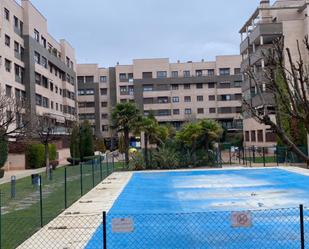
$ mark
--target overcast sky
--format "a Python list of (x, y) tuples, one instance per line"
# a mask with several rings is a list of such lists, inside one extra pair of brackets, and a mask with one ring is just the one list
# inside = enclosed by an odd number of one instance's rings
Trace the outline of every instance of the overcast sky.
[(113, 66), (118, 62), (122, 64), (130, 64), (134, 58), (170, 58), (172, 62), (193, 60), (198, 62), (202, 59), (213, 60), (216, 55), (239, 54), (240, 36), (238, 32), (244, 23), (258, 6), (260, 0), (32, 0), (32, 2), (48, 20), (49, 32), (57, 39), (64, 38), (70, 42), (76, 51), (77, 61), (81, 63), (98, 63), (103, 67)]

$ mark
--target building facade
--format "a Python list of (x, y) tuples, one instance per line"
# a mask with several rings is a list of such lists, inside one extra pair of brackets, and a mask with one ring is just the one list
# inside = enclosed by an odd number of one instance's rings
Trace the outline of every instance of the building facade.
[(69, 43), (64, 40), (57, 41), (48, 33), (47, 20), (28, 0), (21, 0), (21, 5), (12, 0), (4, 0), (0, 2), (0, 85), (7, 96), (15, 97), (17, 99), (25, 99), (31, 115), (47, 115), (57, 123), (58, 127), (62, 127), (66, 124), (76, 120), (76, 99), (75, 95), (76, 91), (76, 67), (75, 52)]
[[(308, 3), (304, 0), (277, 0), (272, 6), (269, 0), (262, 0), (259, 6), (240, 30), (241, 38), (240, 51), (242, 58), (241, 68), (244, 75), (244, 81), (242, 89), (244, 98), (254, 107), (258, 109), (261, 105), (261, 101), (258, 95), (258, 88), (262, 92), (268, 107), (268, 111), (273, 112), (272, 118), (275, 120), (275, 114), (273, 110), (274, 101), (271, 94), (267, 93), (267, 89), (265, 83), (257, 87), (245, 74), (247, 70), (252, 70), (259, 78), (264, 77), (263, 71), (268, 65), (264, 55), (278, 37), (284, 37), (284, 48), (291, 48), (292, 60), (298, 61), (297, 40), (300, 41), (303, 58), (308, 65), (309, 59), (308, 54), (301, 42), (308, 33), (309, 26), (308, 25)], [(272, 146), (276, 145), (276, 136), (268, 126), (261, 125), (247, 114), (244, 117), (244, 137), (246, 146)]]
[[(215, 61), (208, 62), (204, 61), (198, 62), (170, 63), (169, 59), (141, 59), (133, 60), (133, 65), (116, 65), (115, 68), (99, 69), (97, 65), (88, 64), (78, 65), (77, 69), (79, 94), (78, 98), (80, 119), (85, 114), (92, 119), (96, 131), (106, 136), (111, 134), (105, 133), (111, 118), (105, 114), (107, 110), (111, 111), (115, 103), (128, 102), (135, 103), (146, 117), (151, 111), (160, 123), (171, 123), (177, 128), (187, 121), (196, 119), (209, 118), (218, 120), (229, 132), (238, 132), (242, 130), (241, 102), (242, 96), (242, 76), (240, 72), (241, 56), (218, 56)], [(90, 107), (83, 110), (86, 102), (91, 102)], [(89, 95), (85, 97), (87, 90)], [(102, 108), (103, 102), (107, 102)]]

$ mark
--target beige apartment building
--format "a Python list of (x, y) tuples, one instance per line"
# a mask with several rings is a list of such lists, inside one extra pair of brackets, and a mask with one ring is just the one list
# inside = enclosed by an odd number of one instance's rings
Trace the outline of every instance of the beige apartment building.
[(4, 90), (6, 95), (14, 97), (18, 99), (22, 98), (26, 99), (31, 115), (38, 114), (42, 115), (46, 114), (57, 123), (60, 132), (65, 124), (76, 120), (76, 103), (75, 99), (76, 87), (76, 67), (75, 52), (69, 43), (64, 40), (56, 41), (48, 32), (47, 20), (32, 4), (29, 0), (21, 0), (21, 5), (13, 0), (0, 0), (0, 85)]
[[(241, 38), (240, 50), (242, 58), (241, 68), (243, 73), (252, 67), (256, 75), (261, 75), (258, 77), (263, 77), (263, 68), (269, 66), (263, 57), (264, 52), (271, 47), (274, 40), (279, 37), (284, 36), (284, 46), (290, 49), (295, 62), (298, 54), (296, 50), (297, 40), (301, 42), (308, 33), (309, 26), (308, 25), (308, 2), (305, 0), (277, 0), (272, 6), (269, 0), (262, 0), (256, 10), (251, 16), (240, 30)], [(276, 135), (266, 126), (260, 124), (248, 115), (244, 116), (244, 137), (246, 146), (272, 146), (276, 145)], [(257, 108), (261, 105), (261, 101), (257, 94), (258, 89), (248, 77), (244, 77), (244, 81), (242, 89), (244, 98), (249, 101), (251, 105)], [(274, 102), (271, 94), (267, 93), (265, 80), (259, 87), (263, 94), (268, 106), (269, 111), (273, 111), (273, 106)], [(309, 62), (307, 52), (304, 51), (303, 56), (307, 63)], [(275, 120), (275, 112), (273, 117)], [(305, 49), (303, 46), (301, 49)]]
[[(96, 131), (106, 136), (110, 117), (106, 115), (107, 110), (111, 111), (117, 102), (134, 102), (145, 116), (152, 112), (160, 123), (170, 123), (179, 128), (186, 121), (195, 119), (210, 118), (218, 120), (231, 132), (237, 132), (242, 130), (241, 102), (242, 96), (242, 76), (240, 72), (241, 56), (217, 56), (215, 61), (185, 62), (170, 63), (169, 59), (134, 59), (132, 65), (116, 65), (115, 68), (100, 69), (94, 64), (83, 64), (77, 66), (79, 96), (78, 96), (80, 120), (84, 118), (84, 114), (91, 119)], [(83, 107), (88, 105), (88, 108)]]

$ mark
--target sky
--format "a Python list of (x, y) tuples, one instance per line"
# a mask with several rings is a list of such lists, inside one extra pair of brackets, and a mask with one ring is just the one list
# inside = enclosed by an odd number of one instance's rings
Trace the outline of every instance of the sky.
[(132, 64), (132, 59), (147, 58), (170, 58), (171, 62), (182, 61), (214, 60), (216, 55), (239, 54), (240, 35), (239, 30), (257, 7), (261, 0), (32, 0), (32, 2), (48, 20), (49, 33), (58, 40), (62, 38), (66, 39), (75, 48), (77, 63), (97, 63), (102, 67), (116, 66), (117, 61), (121, 64)]

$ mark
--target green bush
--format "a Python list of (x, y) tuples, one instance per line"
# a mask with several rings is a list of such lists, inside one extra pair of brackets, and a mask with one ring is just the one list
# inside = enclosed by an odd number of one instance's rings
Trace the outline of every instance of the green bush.
[(130, 161), (130, 165), (129, 163), (130, 169), (135, 170), (144, 170), (146, 165), (145, 164), (144, 157), (142, 153), (138, 152), (137, 152), (132, 155), (132, 159)]
[(179, 159), (176, 151), (172, 148), (166, 147), (168, 146), (164, 146), (159, 148), (157, 148), (159, 149), (155, 152), (154, 157), (155, 160), (161, 169), (174, 169), (178, 167), (178, 163)]
[[(31, 169), (41, 168), (45, 166), (45, 148), (43, 144), (31, 144), (27, 146), (25, 154), (26, 158), (26, 168)], [(57, 158), (56, 157), (57, 152), (56, 147), (54, 144), (50, 144), (49, 147), (49, 158), (52, 162), (53, 161)]]
[(0, 168), (2, 168), (6, 162), (7, 161), (8, 153), (8, 143), (4, 138), (0, 138)]

